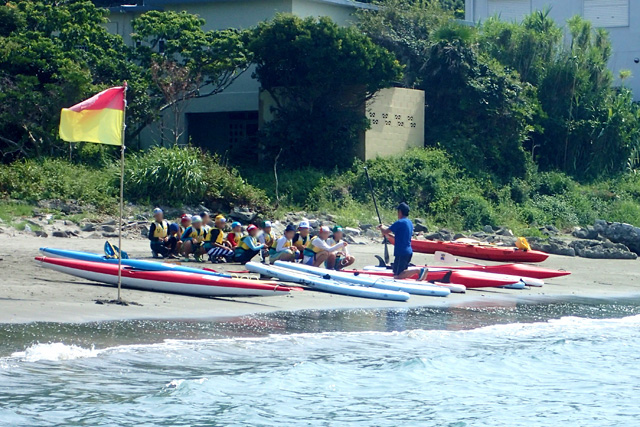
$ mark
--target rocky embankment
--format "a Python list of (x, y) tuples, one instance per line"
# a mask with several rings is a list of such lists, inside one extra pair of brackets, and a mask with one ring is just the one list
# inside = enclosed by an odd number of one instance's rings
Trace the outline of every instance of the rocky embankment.
[[(593, 226), (575, 228), (569, 233), (564, 233), (552, 226), (546, 226), (539, 229), (544, 237), (534, 237), (528, 239), (533, 249), (557, 255), (598, 259), (636, 259), (640, 253), (640, 228), (627, 224), (597, 220)], [(118, 236), (117, 221), (111, 218), (73, 221), (47, 213), (41, 213), (36, 208), (33, 218), (20, 218), (25, 230), (19, 230), (10, 224), (0, 222), (0, 234), (19, 235), (28, 235), (44, 238), (48, 237), (110, 239)], [(506, 227), (497, 227), (485, 226), (483, 230), (478, 232), (458, 233), (443, 229), (436, 231), (430, 231), (421, 218), (414, 218), (416, 238), (450, 241), (462, 238), (471, 238), (490, 243), (508, 246), (514, 246), (517, 236)], [(273, 220), (273, 227), (276, 234), (281, 234), (288, 223), (296, 224), (303, 220), (308, 220), (314, 229), (324, 225), (331, 227), (338, 224), (338, 219), (330, 214), (317, 214), (305, 212), (292, 212), (277, 220)], [(128, 214), (123, 227), (123, 237), (129, 239), (145, 239), (148, 233), (149, 221), (145, 215), (133, 214), (134, 207), (128, 206)], [(382, 239), (374, 224), (360, 224), (360, 227), (344, 227), (345, 239), (351, 244), (381, 243)], [(228, 214), (229, 220), (237, 220), (246, 224), (252, 222), (258, 223), (263, 220), (258, 213), (246, 208), (237, 208)], [(165, 207), (166, 218), (178, 218), (184, 211), (194, 213), (206, 210), (204, 206), (180, 208)], [(81, 210), (78, 206), (65, 204), (59, 211), (67, 215), (81, 216)], [(51, 206), (41, 206), (49, 210)]]

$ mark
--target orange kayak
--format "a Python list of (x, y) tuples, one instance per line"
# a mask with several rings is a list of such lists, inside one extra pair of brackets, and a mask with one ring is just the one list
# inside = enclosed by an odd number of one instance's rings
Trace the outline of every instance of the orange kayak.
[[(448, 242), (429, 240), (414, 240), (411, 241), (412, 249), (416, 252), (429, 254), (433, 254), (439, 251), (462, 257), (501, 262), (540, 262), (544, 261), (548, 258), (549, 254), (539, 251), (532, 250), (526, 251), (513, 247), (508, 247), (489, 245), (483, 245), (455, 242)], [(393, 236), (386, 237), (390, 243), (394, 244), (395, 241)]]

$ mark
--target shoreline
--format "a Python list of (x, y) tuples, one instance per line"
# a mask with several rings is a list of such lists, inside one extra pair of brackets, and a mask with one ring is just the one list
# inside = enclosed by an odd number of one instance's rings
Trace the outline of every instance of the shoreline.
[[(42, 268), (35, 268), (34, 257), (39, 255), (39, 247), (53, 247), (98, 252), (102, 249), (103, 239), (45, 238), (0, 235), (0, 263), (6, 275), (0, 289), (0, 324), (42, 322), (79, 323), (125, 320), (217, 320), (248, 315), (309, 310), (382, 309), (481, 307), (508, 307), (523, 303), (527, 304), (550, 303), (558, 300), (579, 298), (608, 300), (640, 298), (640, 261), (605, 260), (552, 256), (540, 265), (551, 268), (563, 268), (573, 272), (570, 276), (548, 280), (543, 287), (524, 290), (490, 289), (468, 290), (466, 294), (453, 294), (445, 298), (413, 296), (404, 303), (356, 298), (310, 291), (297, 292), (287, 296), (240, 298), (205, 298), (122, 289), (122, 298), (126, 301), (143, 304), (126, 306), (95, 304), (97, 299), (116, 299), (116, 287), (104, 285), (86, 285), (87, 281)], [(357, 259), (356, 268), (376, 263), (373, 255), (382, 253), (382, 244), (351, 245), (350, 249)], [(132, 257), (149, 257), (148, 242), (143, 240), (126, 240), (123, 247)], [(432, 255), (415, 254), (414, 263), (432, 262)], [(222, 270), (238, 270), (238, 264), (217, 264), (214, 268)]]

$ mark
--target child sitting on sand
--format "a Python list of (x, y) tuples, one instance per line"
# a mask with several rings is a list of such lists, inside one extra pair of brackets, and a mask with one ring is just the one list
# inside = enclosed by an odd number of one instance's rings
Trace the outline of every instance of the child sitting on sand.
[[(339, 270), (348, 266), (352, 265), (355, 261), (355, 259), (349, 252), (348, 246), (344, 246), (343, 248), (336, 253), (336, 259), (334, 265), (330, 265), (327, 261), (326, 266), (328, 269), (332, 269)], [(332, 246), (344, 241), (344, 235), (343, 228), (339, 226), (335, 226), (332, 231), (333, 235), (327, 240), (327, 245)]]
[(296, 260), (298, 253), (298, 249), (293, 245), (292, 240), (295, 234), (296, 230), (295, 226), (293, 224), (289, 224), (286, 228), (283, 236), (273, 242), (269, 250), (269, 260), (272, 265), (278, 260), (283, 261), (290, 261), (292, 262)]
[(150, 241), (150, 247), (152, 252), (153, 258), (160, 258), (158, 257), (166, 258), (171, 257), (174, 250), (176, 242), (169, 239), (169, 222), (164, 219), (163, 212), (161, 208), (155, 208), (153, 212), (154, 220), (151, 224), (149, 230), (148, 237)]
[(245, 264), (250, 261), (266, 247), (258, 242), (256, 237), (260, 228), (252, 224), (247, 227), (247, 235), (242, 238), (235, 249), (234, 257), (234, 261), (243, 264)]
[(244, 235), (242, 231), (242, 226), (240, 222), (235, 221), (231, 225), (232, 231), (227, 237), (227, 239), (231, 246), (233, 248), (237, 247), (238, 244)]
[(202, 245), (205, 239), (206, 233), (203, 227), (201, 216), (196, 215), (191, 218), (192, 225), (187, 228), (184, 232), (181, 239), (183, 242), (182, 253), (185, 258), (185, 261), (189, 261), (189, 255), (193, 253), (196, 262), (202, 262), (201, 256), (204, 252)]
[(234, 254), (229, 242), (225, 240), (224, 228), (226, 224), (226, 218), (219, 214), (215, 219), (215, 227), (210, 229), (207, 235), (207, 239), (204, 244), (204, 248), (208, 255), (209, 259), (212, 263), (219, 262), (223, 260), (229, 263), (232, 259)]
[(320, 267), (325, 261), (329, 267), (335, 266), (337, 254), (337, 252), (348, 245), (346, 241), (341, 241), (332, 246), (327, 243), (327, 240), (331, 234), (331, 230), (326, 226), (321, 226), (318, 235), (312, 239), (308, 247), (304, 251), (304, 258), (303, 263), (307, 265), (311, 265), (315, 267)]
[(305, 248), (307, 248), (310, 242), (310, 225), (308, 221), (301, 221), (298, 228), (298, 232), (294, 236), (292, 240), (293, 245), (297, 248), (300, 259), (302, 259)]

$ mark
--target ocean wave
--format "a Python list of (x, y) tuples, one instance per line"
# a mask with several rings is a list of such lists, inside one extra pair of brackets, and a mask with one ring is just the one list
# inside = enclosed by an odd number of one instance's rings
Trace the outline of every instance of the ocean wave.
[(11, 358), (21, 360), (27, 362), (50, 361), (57, 361), (70, 360), (82, 358), (97, 357), (100, 352), (93, 347), (89, 349), (74, 345), (68, 345), (59, 342), (55, 343), (40, 343), (32, 345), (23, 351), (12, 353)]
[(168, 339), (158, 343), (122, 345), (102, 349), (88, 348), (60, 343), (34, 344), (22, 351), (13, 353), (10, 358), (0, 358), (0, 367), (4, 368), (9, 361), (37, 362), (42, 361), (61, 361), (97, 357), (102, 354), (160, 351), (196, 350), (213, 346), (221, 348), (231, 347), (237, 350), (250, 349), (257, 345), (279, 345), (285, 342), (295, 348), (316, 345), (322, 346), (325, 341), (339, 340), (344, 343), (350, 342), (354, 343), (372, 341), (394, 341), (400, 339), (406, 339), (414, 341), (438, 341), (447, 342), (460, 339), (481, 340), (490, 338), (506, 340), (553, 337), (562, 337), (566, 338), (610, 335), (617, 331), (637, 330), (640, 323), (640, 314), (628, 317), (608, 319), (593, 319), (577, 317), (564, 317), (543, 322), (498, 324), (466, 330), (434, 330), (418, 329), (394, 332), (371, 331), (276, 334), (258, 337), (239, 337), (185, 340), (177, 339)]

